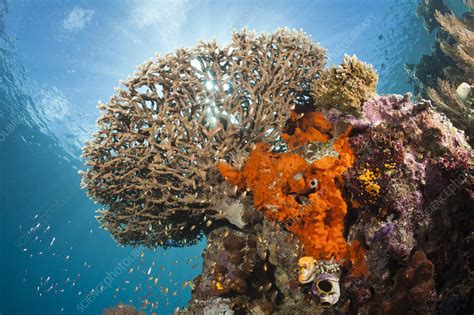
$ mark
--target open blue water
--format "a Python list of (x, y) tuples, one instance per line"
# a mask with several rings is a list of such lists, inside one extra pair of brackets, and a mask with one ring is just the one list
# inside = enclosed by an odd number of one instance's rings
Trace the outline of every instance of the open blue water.
[(425, 31), (415, 12), (418, 0), (403, 0), (231, 1), (150, 1), (0, 0), (0, 236), (1, 240), (0, 279), (0, 314), (100, 314), (103, 308), (115, 305), (120, 301), (140, 306), (144, 298), (159, 302), (159, 314), (171, 314), (176, 307), (184, 307), (190, 297), (190, 288), (182, 283), (193, 278), (202, 270), (200, 254), (205, 244), (183, 249), (155, 250), (118, 247), (108, 233), (99, 229), (93, 213), (99, 206), (90, 201), (80, 187), (80, 178), (77, 172), (83, 166), (79, 156), (83, 141), (93, 132), (97, 116), (96, 101), (106, 102), (120, 79), (126, 79), (136, 66), (159, 52), (163, 54), (182, 46), (191, 46), (199, 40), (209, 40), (214, 37), (223, 45), (229, 39), (231, 30), (245, 26), (258, 31), (272, 32), (279, 27), (302, 28), (327, 49), (332, 63), (339, 63), (344, 53), (355, 54), (362, 60), (374, 64), (380, 75), (379, 93), (404, 93), (412, 90), (404, 71), (403, 63), (416, 63), (423, 53), (429, 53), (432, 39)]

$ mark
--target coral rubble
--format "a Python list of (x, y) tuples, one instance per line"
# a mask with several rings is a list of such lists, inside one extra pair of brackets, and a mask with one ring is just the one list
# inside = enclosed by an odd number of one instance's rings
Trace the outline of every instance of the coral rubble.
[(377, 76), (372, 67), (348, 56), (341, 65), (323, 70), (325, 52), (302, 33), (281, 30), (268, 36), (246, 32), (236, 33), (228, 46), (220, 48), (214, 43), (201, 43), (196, 47), (145, 64), (103, 108), (98, 131), (83, 151), (89, 169), (83, 175), (83, 183), (90, 195), (106, 206), (98, 218), (120, 243), (167, 247), (191, 244), (205, 234), (208, 244), (203, 253), (203, 271), (194, 281), (191, 301), (182, 314), (300, 314), (347, 313), (431, 313), (452, 308), (462, 312), (472, 311), (473, 283), (472, 279), (474, 208), (473, 152), (464, 133), (430, 101), (413, 102), (410, 95), (375, 95)]

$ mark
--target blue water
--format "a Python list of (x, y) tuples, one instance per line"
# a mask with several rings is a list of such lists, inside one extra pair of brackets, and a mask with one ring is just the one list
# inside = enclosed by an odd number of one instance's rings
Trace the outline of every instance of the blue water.
[(144, 298), (159, 303), (159, 314), (171, 314), (176, 307), (184, 307), (190, 297), (190, 287), (183, 288), (183, 282), (193, 279), (201, 270), (200, 254), (205, 244), (183, 249), (153, 250), (118, 247), (108, 233), (99, 229), (94, 215), (99, 206), (93, 203), (80, 188), (78, 170), (82, 168), (80, 149), (85, 139), (94, 131), (97, 114), (97, 101), (106, 102), (120, 79), (126, 79), (135, 66), (159, 53), (164, 54), (182, 46), (191, 46), (200, 39), (209, 40), (215, 37), (219, 43), (226, 44), (232, 29), (246, 27), (260, 31), (272, 32), (279, 27), (302, 28), (327, 49), (331, 63), (339, 63), (344, 53), (355, 54), (362, 60), (374, 64), (380, 75), (379, 93), (404, 93), (412, 90), (404, 71), (403, 63), (416, 63), (423, 53), (429, 53), (433, 38), (426, 33), (419, 18), (415, 16), (416, 0), (397, 0), (239, 1), (118, 1), (0, 0), (0, 205), (1, 269), (0, 314), (100, 314), (103, 308), (115, 305), (120, 301), (140, 307)]

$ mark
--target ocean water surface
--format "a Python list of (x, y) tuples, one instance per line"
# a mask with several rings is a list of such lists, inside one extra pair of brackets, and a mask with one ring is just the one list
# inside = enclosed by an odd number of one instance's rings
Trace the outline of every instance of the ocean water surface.
[(361, 60), (373, 64), (380, 76), (378, 94), (412, 92), (404, 68), (404, 63), (416, 63), (423, 54), (429, 53), (433, 38), (423, 28), (421, 20), (414, 14), (419, 1), (407, 0), (228, 1), (151, 1), (128, 0), (120, 1), (0, 0), (0, 211), (1, 269), (0, 314), (100, 314), (104, 308), (124, 302), (139, 308), (145, 304), (144, 299), (158, 304), (158, 314), (172, 314), (177, 307), (184, 307), (190, 298), (190, 287), (186, 284), (200, 273), (202, 261), (200, 254), (206, 241), (192, 247), (155, 250), (118, 246), (108, 232), (101, 230), (94, 216), (100, 205), (94, 204), (80, 188), (80, 176), (76, 173), (84, 166), (79, 154), (84, 142), (95, 129), (98, 101), (107, 102), (120, 80), (134, 72), (135, 66), (155, 56), (157, 52), (163, 55), (180, 47), (194, 45), (197, 41), (215, 39), (223, 45), (227, 42), (233, 29), (247, 28), (259, 32), (272, 32), (280, 27), (301, 28), (328, 50), (329, 63), (339, 63), (345, 53), (357, 55)]

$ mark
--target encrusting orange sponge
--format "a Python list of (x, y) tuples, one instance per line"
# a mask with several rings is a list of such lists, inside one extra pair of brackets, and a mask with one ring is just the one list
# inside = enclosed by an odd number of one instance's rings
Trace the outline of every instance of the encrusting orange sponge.
[[(343, 236), (344, 224), (344, 218), (347, 212), (347, 206), (338, 187), (342, 182), (342, 174), (356, 161), (348, 141), (349, 129), (337, 138), (333, 145), (335, 150), (339, 153), (338, 157), (329, 156), (309, 164), (304, 158), (294, 153), (272, 153), (268, 144), (259, 143), (250, 154), (244, 167), (240, 172), (228, 164), (222, 163), (218, 165), (219, 171), (229, 182), (253, 193), (254, 204), (257, 209), (264, 212), (266, 217), (281, 222), (293, 233), (297, 235), (303, 244), (305, 255), (327, 260), (334, 259), (340, 261), (355, 261), (348, 256), (348, 246)], [(329, 134), (332, 130), (330, 123), (325, 119), (322, 113), (309, 113), (296, 123), (295, 132), (291, 135), (286, 134), (282, 136), (290, 149), (315, 141), (324, 142), (329, 141)], [(305, 196), (297, 199), (295, 195)]]
[(289, 120), (291, 122), (295, 124), (294, 132), (292, 135), (284, 134), (281, 135), (282, 138), (288, 146), (289, 148), (293, 148), (304, 145), (311, 142), (326, 142), (330, 139), (332, 128), (331, 124), (329, 123), (321, 112), (312, 112), (305, 114), (304, 119), (298, 120), (298, 115), (293, 112)]

